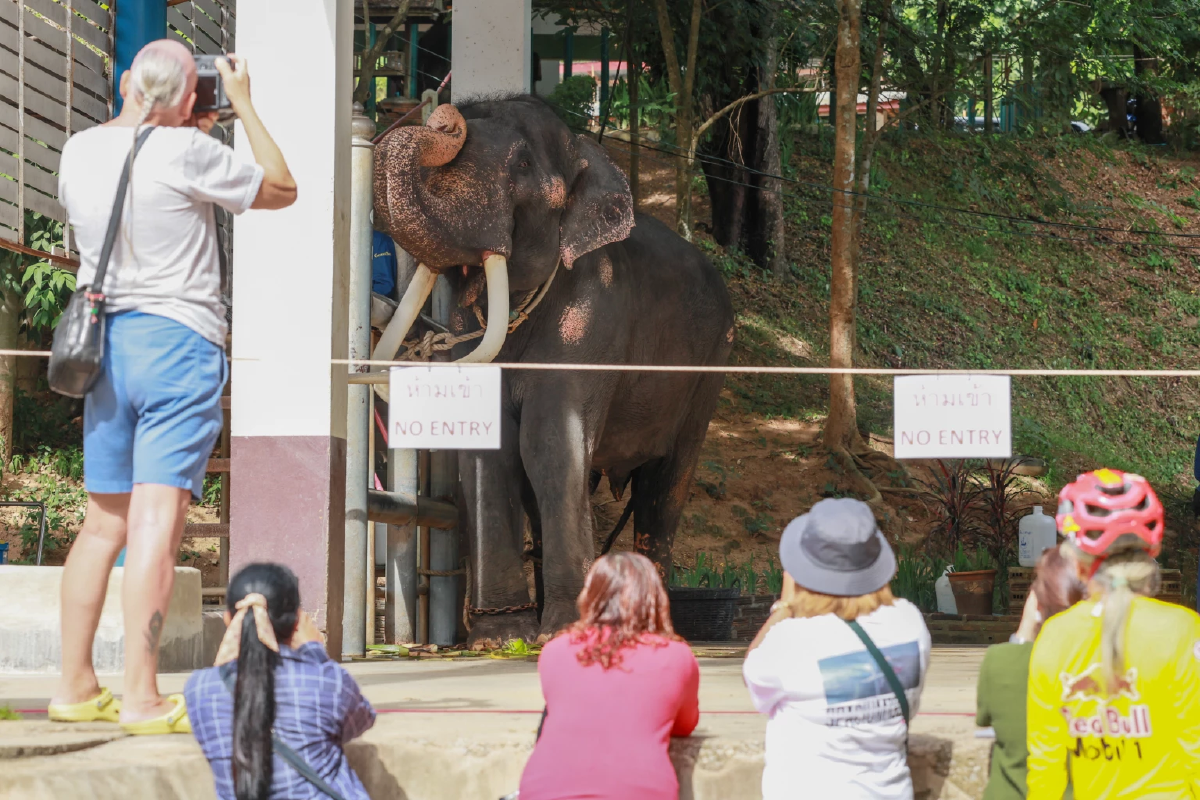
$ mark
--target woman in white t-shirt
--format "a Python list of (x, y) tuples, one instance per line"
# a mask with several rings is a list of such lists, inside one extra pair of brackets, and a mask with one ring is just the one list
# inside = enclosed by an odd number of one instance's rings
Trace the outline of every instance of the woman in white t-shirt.
[[(907, 723), (917, 711), (929, 659), (930, 637), (920, 611), (908, 601), (894, 598), (888, 585), (896, 570), (895, 557), (865, 502), (846, 499), (824, 499), (785, 528), (780, 547), (780, 560), (786, 572), (783, 595), (751, 646), (742, 671), (757, 711), (771, 715), (767, 725), (762, 790), (764, 800), (816, 797), (843, 800), (911, 800), (914, 791), (907, 763)], [(865, 644), (867, 639), (891, 667), (889, 676)], [(903, 689), (904, 704), (892, 686)]]

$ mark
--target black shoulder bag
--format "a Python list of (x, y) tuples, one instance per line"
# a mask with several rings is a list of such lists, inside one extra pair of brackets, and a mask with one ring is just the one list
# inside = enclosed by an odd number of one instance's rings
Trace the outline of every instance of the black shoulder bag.
[(891, 689), (897, 698), (906, 726), (910, 724), (910, 710), (905, 690), (898, 677), (882, 653), (862, 627), (856, 620), (846, 622), (862, 642), (879, 667)]
[(102, 287), (120, 223), (129, 181), (131, 162), (155, 127), (149, 127), (137, 136), (130, 157), (126, 160), (119, 180), (105, 237), (92, 285), (76, 288), (54, 332), (52, 350), (48, 371), (49, 386), (56, 392), (74, 398), (83, 398), (98, 380), (103, 368), (106, 325), (105, 298)]
[[(313, 768), (301, 755), (280, 739), (272, 729), (272, 745), (274, 753), (278, 755), (319, 791), (333, 800), (345, 800), (343, 796), (325, 782)], [(219, 673), (226, 688), (231, 695), (235, 695), (235, 682), (230, 670), (219, 668)]]

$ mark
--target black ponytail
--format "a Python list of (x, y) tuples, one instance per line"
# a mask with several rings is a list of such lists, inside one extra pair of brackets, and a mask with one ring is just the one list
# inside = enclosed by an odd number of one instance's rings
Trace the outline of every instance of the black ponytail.
[[(273, 778), (272, 735), (276, 712), (275, 699), (275, 669), (279, 663), (279, 656), (260, 642), (253, 612), (247, 612), (243, 618), (234, 695), (234, 713), (232, 737), (232, 773), (236, 800), (267, 800)], [(262, 563), (245, 566), (231, 581), (227, 601), (229, 612), (236, 613), (235, 605), (248, 594), (259, 593), (266, 598), (268, 612), (276, 638), (282, 645), (290, 639), (298, 623), (299, 607), (298, 579), (288, 568), (277, 564)]]

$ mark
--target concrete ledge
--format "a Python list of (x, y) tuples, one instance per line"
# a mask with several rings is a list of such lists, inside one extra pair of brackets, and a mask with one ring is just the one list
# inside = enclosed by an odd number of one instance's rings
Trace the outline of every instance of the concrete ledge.
[[(60, 616), (61, 567), (2, 565), (0, 571), (0, 673), (53, 673), (59, 670), (61, 661)], [(201, 579), (199, 570), (176, 566), (174, 587), (160, 644), (159, 671), (170, 672), (197, 669), (203, 666), (203, 629), (201, 615)], [(93, 651), (93, 662), (98, 673), (121, 673), (124, 667), (124, 637), (121, 597), (124, 579), (124, 568), (115, 568), (110, 577)]]
[[(375, 728), (346, 749), (352, 764), (372, 797), (402, 800), (493, 800), (517, 788), (522, 770), (533, 746), (537, 714), (473, 714), (468, 723), (455, 714), (381, 714)], [(27, 800), (56, 800), (65, 796), (104, 800), (215, 800), (211, 773), (193, 738), (185, 736), (123, 738), (78, 752), (0, 761), (0, 797)], [(700, 727), (691, 738), (672, 741), (671, 753), (680, 781), (680, 800), (755, 800), (760, 797), (763, 718), (756, 715), (702, 715)], [(987, 780), (988, 743), (974, 738), (973, 720), (965, 717), (919, 717), (914, 721), (909, 758), (917, 800), (978, 800)]]

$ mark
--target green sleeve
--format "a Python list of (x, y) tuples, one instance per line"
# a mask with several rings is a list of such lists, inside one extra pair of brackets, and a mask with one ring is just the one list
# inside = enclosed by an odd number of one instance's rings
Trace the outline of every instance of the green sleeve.
[(989, 702), (989, 683), (988, 678), (993, 660), (993, 649), (989, 647), (981, 664), (977, 687), (977, 704), (976, 725), (980, 727), (989, 727), (992, 723)]

